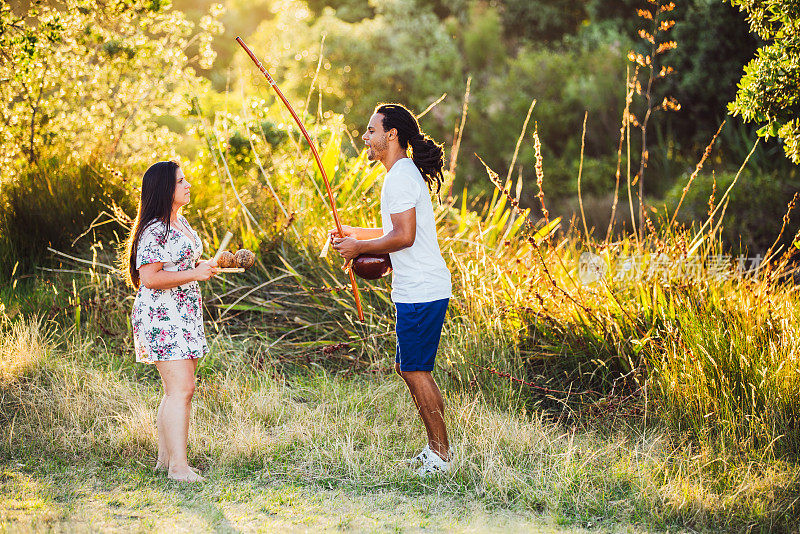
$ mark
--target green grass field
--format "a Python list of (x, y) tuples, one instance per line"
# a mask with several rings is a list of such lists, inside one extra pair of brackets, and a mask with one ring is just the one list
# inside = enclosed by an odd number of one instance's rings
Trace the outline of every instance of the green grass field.
[[(201, 487), (189, 487), (167, 482), (146, 468), (91, 465), (79, 468), (49, 463), (35, 470), (22, 465), (3, 470), (2, 529), (11, 532), (51, 530), (62, 531), (196, 532), (207, 531), (238, 532), (276, 532), (353, 531), (387, 532), (428, 531), (481, 532), (532, 531), (550, 533), (588, 531), (572, 522), (562, 524), (547, 516), (487, 506), (479, 500), (439, 494), (435, 485), (422, 485), (414, 492), (383, 489), (380, 484), (353, 489), (327, 489), (323, 487), (287, 483), (285, 478), (277, 474), (247, 471), (215, 474)], [(585, 526), (625, 532), (641, 532), (646, 530), (589, 520)]]
[[(215, 530), (268, 531), (273, 530), (438, 531), (573, 531), (588, 527), (602, 531), (704, 530), (753, 528), (757, 531), (792, 531), (792, 520), (786, 514), (797, 497), (798, 468), (789, 463), (708, 449), (679, 439), (658, 424), (608, 419), (569, 425), (554, 421), (547, 411), (515, 409), (477, 391), (460, 391), (444, 378), (448, 422), (457, 451), (453, 475), (421, 481), (399, 461), (412, 455), (424, 444), (422, 428), (400, 380), (390, 374), (388, 357), (371, 372), (353, 373), (317, 356), (302, 365), (274, 363), (257, 368), (232, 355), (250, 347), (222, 333), (211, 339), (217, 356), (201, 364), (190, 435), (190, 458), (210, 479), (203, 485), (183, 486), (152, 472), (156, 446), (155, 411), (161, 388), (151, 369), (136, 365), (106, 342), (102, 333), (59, 331), (54, 324), (20, 321), (3, 326), (2, 352), (2, 517), (7, 530)], [(445, 353), (459, 339), (445, 336)]]

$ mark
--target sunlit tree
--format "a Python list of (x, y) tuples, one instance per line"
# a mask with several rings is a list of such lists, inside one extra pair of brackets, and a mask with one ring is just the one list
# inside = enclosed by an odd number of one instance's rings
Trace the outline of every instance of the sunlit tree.
[(67, 0), (58, 3), (33, 2), (25, 12), (16, 12), (5, 2), (0, 5), (0, 124), (0, 164), (5, 175), (12, 175), (25, 166), (36, 165), (42, 158), (51, 156), (84, 158), (93, 154), (108, 160), (133, 157), (148, 159), (175, 141), (175, 136), (166, 125), (165, 117), (188, 112), (188, 101), (182, 88), (202, 83), (195, 75), (194, 66), (209, 67), (215, 57), (210, 45), (212, 36), (221, 29), (216, 19), (222, 9), (216, 5), (196, 28), (179, 12), (171, 10), (168, 0), (125, 0), (105, 1)]
[(800, 163), (800, 74), (800, 4), (795, 0), (728, 0), (745, 13), (751, 28), (766, 44), (758, 49), (755, 58), (745, 66), (735, 101), (728, 108), (733, 115), (740, 115), (747, 122), (754, 122), (761, 126), (757, 133), (763, 138), (778, 137), (783, 141), (786, 155), (795, 163)]
[[(273, 6), (274, 18), (264, 22), (252, 37), (252, 45), (277, 77), (283, 90), (297, 98), (297, 109), (302, 109), (312, 81), (314, 89), (309, 105), (311, 117), (315, 116), (321, 97), (323, 110), (345, 114), (351, 134), (363, 128), (376, 102), (401, 100), (417, 111), (421, 111), (444, 92), (454, 95), (463, 90), (462, 62), (454, 39), (448, 35), (435, 15), (412, 0), (388, 0), (376, 6), (376, 16), (352, 24), (338, 19), (330, 9), (315, 19), (305, 3), (294, 0), (279, 0)], [(453, 117), (443, 121), (441, 115), (449, 103), (451, 110), (459, 109), (460, 103), (451, 96), (452, 100), (439, 105), (425, 121), (425, 128), (430, 129), (438, 119), (451, 130)], [(247, 89), (264, 83), (260, 74), (239, 55)]]

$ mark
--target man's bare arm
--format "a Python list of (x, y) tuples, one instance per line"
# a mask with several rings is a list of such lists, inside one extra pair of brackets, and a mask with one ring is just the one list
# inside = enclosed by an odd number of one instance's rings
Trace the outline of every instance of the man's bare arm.
[(357, 239), (353, 237), (334, 238), (334, 247), (344, 258), (351, 259), (363, 253), (378, 254), (395, 252), (413, 245), (416, 235), (416, 219), (415, 208), (411, 208), (403, 212), (390, 215), (392, 221), (393, 229), (388, 233), (369, 239)]

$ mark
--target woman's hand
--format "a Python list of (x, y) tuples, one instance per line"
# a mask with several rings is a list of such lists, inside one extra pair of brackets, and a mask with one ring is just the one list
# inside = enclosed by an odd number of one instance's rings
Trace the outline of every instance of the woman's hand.
[(217, 265), (213, 258), (212, 259), (200, 261), (197, 265), (193, 270), (193, 273), (196, 281), (207, 281), (218, 273)]
[(167, 271), (163, 270), (163, 262), (158, 262), (142, 265), (139, 269), (140, 279), (141, 285), (152, 290), (167, 290), (195, 281), (205, 281), (217, 274), (216, 262), (212, 260), (205, 260), (197, 264), (195, 268), (178, 271)]
[(335, 250), (341, 254), (345, 259), (350, 260), (358, 256), (361, 252), (361, 245), (360, 241), (351, 237), (346, 237), (342, 238), (338, 237), (333, 237), (333, 246)]

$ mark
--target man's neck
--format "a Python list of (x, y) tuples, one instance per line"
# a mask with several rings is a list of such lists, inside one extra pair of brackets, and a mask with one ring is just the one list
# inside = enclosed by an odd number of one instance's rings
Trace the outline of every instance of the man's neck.
[(407, 157), (407, 153), (398, 146), (398, 150), (390, 152), (387, 156), (382, 162), (388, 172), (396, 162), (402, 159)]

